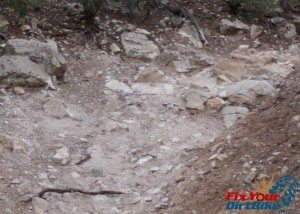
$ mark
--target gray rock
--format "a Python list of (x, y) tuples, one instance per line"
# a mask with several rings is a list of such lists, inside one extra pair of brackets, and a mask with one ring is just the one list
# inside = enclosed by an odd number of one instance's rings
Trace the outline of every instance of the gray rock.
[(105, 85), (105, 87), (106, 87), (113, 91), (117, 92), (121, 92), (127, 94), (132, 94), (133, 92), (133, 90), (126, 84), (117, 80), (112, 80), (108, 81)]
[(254, 181), (256, 177), (256, 173), (257, 172), (251, 171), (246, 177), (244, 180), (245, 183), (249, 184), (253, 183), (251, 182)]
[(0, 83), (10, 86), (18, 86), (37, 87), (41, 87), (48, 86), (51, 88), (55, 88), (50, 77), (45, 71), (44, 67), (31, 61), (28, 57), (24, 56), (2, 56), (0, 59)]
[(186, 107), (189, 109), (205, 110), (204, 109), (204, 104), (207, 100), (208, 98), (201, 93), (195, 92), (191, 92), (187, 94), (184, 99), (185, 99), (186, 103)]
[(249, 111), (246, 107), (234, 106), (227, 106), (222, 109), (223, 120), (224, 124), (226, 128), (230, 128), (231, 127), (235, 124), (238, 119), (245, 117), (245, 116)]
[(56, 152), (52, 159), (53, 159), (54, 164), (55, 163), (63, 166), (68, 164), (71, 160), (71, 158), (67, 147), (63, 146), (65, 147), (59, 148), (61, 149), (56, 150)]
[(84, 10), (84, 8), (82, 4), (78, 3), (74, 2), (76, 3), (67, 3), (66, 5), (66, 9), (68, 14), (74, 16), (79, 17), (83, 16)]
[(57, 45), (54, 41), (50, 41), (47, 43), (41, 42), (34, 40), (15, 39), (11, 39), (7, 41), (5, 48), (6, 55), (18, 55), (29, 56), (30, 60), (38, 64), (45, 66), (45, 71), (51, 76), (55, 76), (60, 79), (63, 78), (65, 71), (66, 73), (67, 66), (65, 58), (60, 54), (59, 54)]
[(6, 31), (9, 24), (9, 23), (6, 18), (2, 15), (0, 13), (0, 29), (4, 31)]
[(273, 24), (278, 26), (279, 25), (280, 25), (285, 22), (285, 19), (281, 17), (275, 16), (277, 17), (274, 17), (270, 19), (271, 23), (273, 23)]
[(58, 119), (61, 119), (66, 117), (70, 117), (73, 119), (80, 121), (86, 119), (87, 117), (86, 113), (85, 113), (81, 107), (71, 104), (65, 102), (65, 101), (58, 99), (51, 99), (45, 103), (43, 107), (44, 110), (49, 116), (54, 117)]
[(203, 46), (199, 38), (197, 30), (194, 25), (191, 24), (187, 22), (186, 23), (185, 22), (181, 28), (178, 33), (182, 36), (188, 38), (188, 39), (192, 44), (194, 46), (197, 48), (202, 48)]
[(279, 33), (287, 39), (292, 40), (293, 40), (297, 37), (297, 33), (295, 25), (291, 23), (286, 23), (286, 24), (278, 29)]
[(33, 208), (35, 214), (47, 214), (50, 206), (48, 202), (46, 202), (48, 201), (38, 197), (34, 197), (32, 200), (32, 204)]
[(252, 25), (250, 29), (250, 34), (252, 39), (254, 39), (258, 37), (263, 31), (263, 28), (259, 26), (255, 25)]
[(257, 99), (266, 96), (274, 96), (276, 91), (274, 87), (267, 81), (263, 80), (244, 80), (231, 84), (226, 91), (227, 95), (228, 98), (231, 103), (242, 105), (244, 104), (251, 107), (255, 106), (256, 104)]
[(202, 53), (197, 53), (199, 54), (193, 54), (193, 56), (190, 56), (182, 57), (178, 59), (173, 61), (173, 65), (177, 71), (177, 72), (182, 73), (190, 72), (191, 71), (197, 69), (203, 69), (208, 67), (213, 64), (213, 60), (212, 57), (211, 57), (206, 54)]
[(121, 50), (119, 46), (117, 44), (113, 43), (112, 43), (110, 47), (111, 52), (115, 54), (116, 53), (122, 52), (121, 51)]
[(127, 56), (135, 58), (140, 58), (153, 59), (158, 56), (160, 52), (158, 48), (154, 43), (154, 42), (150, 40), (143, 34), (136, 33), (132, 32), (126, 32), (121, 35), (121, 41)]
[(234, 21), (233, 22), (227, 19), (222, 19), (220, 25), (220, 32), (223, 34), (233, 34), (241, 30), (246, 31), (250, 30), (249, 29), (249, 27), (245, 24), (239, 20), (237, 19)]

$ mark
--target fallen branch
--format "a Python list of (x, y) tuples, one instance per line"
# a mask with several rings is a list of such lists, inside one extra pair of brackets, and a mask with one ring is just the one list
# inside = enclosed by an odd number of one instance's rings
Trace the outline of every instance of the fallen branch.
[(79, 193), (87, 195), (118, 195), (125, 194), (125, 193), (118, 191), (105, 190), (93, 192), (77, 189), (72, 188), (64, 189), (52, 188), (48, 188), (41, 191), (41, 192), (27, 200), (26, 202), (27, 202), (31, 201), (34, 197), (38, 197), (40, 198), (47, 199), (43, 196), (47, 193), (56, 193), (60, 194), (69, 193)]

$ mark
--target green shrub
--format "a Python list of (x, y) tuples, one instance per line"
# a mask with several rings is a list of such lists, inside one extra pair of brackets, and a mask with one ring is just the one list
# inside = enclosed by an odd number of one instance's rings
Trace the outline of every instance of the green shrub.
[(245, 16), (262, 17), (266, 15), (273, 10), (276, 6), (277, 0), (225, 0), (225, 1), (228, 5), (230, 7), (231, 11), (239, 15)]
[(14, 10), (22, 15), (25, 15), (30, 7), (35, 9), (39, 7), (42, 3), (43, 0), (6, 0), (7, 5), (13, 8)]
[(83, 5), (84, 9), (84, 13), (85, 19), (88, 25), (93, 23), (94, 19), (97, 14), (98, 11), (102, 5), (104, 1), (105, 0), (77, 0)]

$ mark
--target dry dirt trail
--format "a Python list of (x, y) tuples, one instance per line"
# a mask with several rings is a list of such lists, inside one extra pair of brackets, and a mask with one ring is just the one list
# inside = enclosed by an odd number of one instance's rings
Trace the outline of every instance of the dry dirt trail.
[[(114, 54), (85, 46), (77, 46), (70, 48), (70, 42), (57, 42), (61, 52), (67, 59), (68, 69), (65, 75), (64, 83), (55, 83), (56, 90), (26, 88), (26, 93), (18, 96), (12, 89), (8, 89), (0, 99), (0, 203), (1, 213), (10, 214), (27, 214), (31, 213), (44, 214), (110, 214), (125, 213), (129, 214), (162, 213), (170, 206), (169, 188), (187, 179), (182, 174), (198, 156), (192, 151), (196, 148), (203, 148), (243, 118), (265, 99), (276, 95), (285, 79), (290, 73), (295, 72), (294, 62), (299, 60), (299, 48), (298, 43), (283, 48), (266, 46), (255, 48), (253, 44), (239, 35), (218, 38), (226, 45), (234, 41), (238, 41), (233, 51), (227, 54), (209, 53), (199, 47), (195, 39), (187, 33), (190, 26), (186, 23), (179, 33), (174, 31), (174, 38), (171, 42), (164, 37), (156, 39), (143, 29), (129, 29), (124, 40), (122, 53)], [(126, 52), (126, 41), (129, 49), (133, 43), (131, 35), (147, 48), (143, 54), (155, 60), (141, 60), (132, 58), (131, 51)], [(102, 190), (121, 192), (125, 194), (91, 194)], [(110, 20), (109, 24), (126, 25), (120, 21)], [(211, 161), (211, 169), (216, 168), (217, 162)], [(54, 190), (39, 195), (45, 188)], [(86, 191), (81, 193), (76, 190)]]

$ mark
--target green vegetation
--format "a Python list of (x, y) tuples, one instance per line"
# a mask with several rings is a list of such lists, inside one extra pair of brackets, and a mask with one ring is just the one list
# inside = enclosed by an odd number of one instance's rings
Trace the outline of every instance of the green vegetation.
[(29, 8), (31, 8), (35, 9), (39, 7), (42, 4), (43, 0), (6, 0), (7, 5), (8, 5), (14, 9), (17, 12), (22, 15), (25, 15), (27, 12)]
[(273, 10), (276, 6), (277, 0), (225, 0), (225, 1), (228, 5), (233, 13), (244, 16), (257, 17), (262, 17), (266, 15)]

